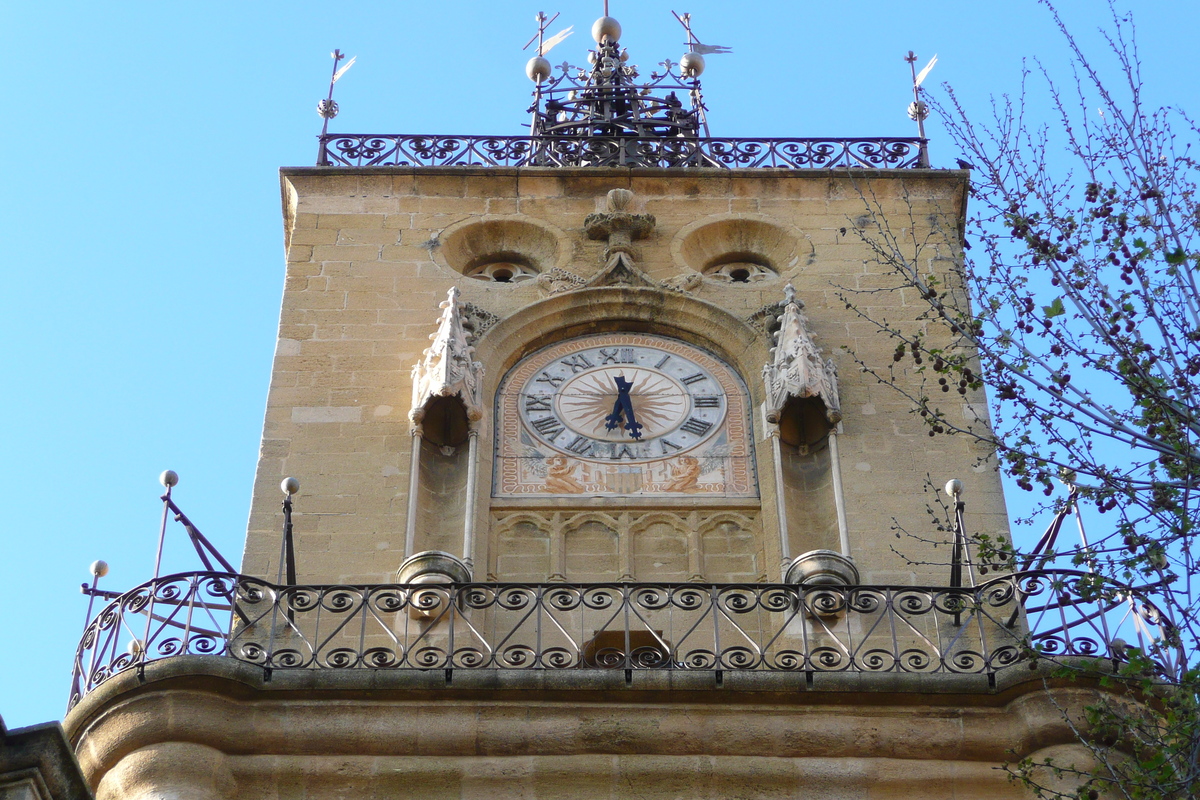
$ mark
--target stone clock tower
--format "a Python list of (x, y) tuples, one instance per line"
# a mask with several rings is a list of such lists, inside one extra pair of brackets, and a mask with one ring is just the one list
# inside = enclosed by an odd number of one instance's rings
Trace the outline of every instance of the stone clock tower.
[[(968, 174), (929, 168), (923, 139), (731, 139), (710, 137), (700, 90), (701, 47), (661, 72), (639, 77), (612, 18), (597, 21), (587, 68), (552, 68), (541, 53), (529, 62), (537, 109), (527, 137), (323, 135), (320, 165), (281, 170), (287, 281), (244, 558), (238, 575), (194, 578), (157, 605), (190, 612), (168, 653), (151, 633), (99, 673), (84, 663), (68, 729), (99, 798), (288, 798), (991, 798), (1021, 796), (996, 768), (1011, 747), (1021, 755), (1069, 746), (1070, 737), (1042, 680), (1021, 661), (1029, 623), (1009, 577), (983, 599), (974, 571), (953, 580), (946, 548), (898, 545), (893, 529), (928, 530), (923, 484), (956, 478), (974, 529), (996, 536), (1007, 532), (999, 477), (964, 440), (930, 439), (899, 395), (854, 368), (852, 357), (886, 367), (895, 348), (868, 319), (919, 321), (855, 232), (886, 220), (935, 273), (959, 258)], [(280, 480), (300, 478), (281, 551)], [(197, 647), (199, 613), (226, 614)], [(967, 394), (963, 414), (985, 414), (983, 396)]]

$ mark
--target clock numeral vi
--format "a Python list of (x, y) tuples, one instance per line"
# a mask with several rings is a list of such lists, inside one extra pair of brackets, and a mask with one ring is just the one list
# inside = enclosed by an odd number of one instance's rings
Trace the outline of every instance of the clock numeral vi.
[(621, 444), (612, 455), (613, 459), (619, 460), (623, 458), (635, 459), (637, 456), (635, 452), (626, 444)]

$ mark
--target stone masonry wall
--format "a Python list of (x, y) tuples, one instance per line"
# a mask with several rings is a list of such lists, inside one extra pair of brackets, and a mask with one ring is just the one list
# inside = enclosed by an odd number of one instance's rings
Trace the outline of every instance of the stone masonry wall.
[[(577, 288), (602, 269), (605, 242), (587, 239), (582, 220), (600, 209), (610, 188), (633, 190), (639, 211), (657, 217), (649, 238), (635, 243), (638, 267), (664, 287), (661, 310), (629, 309), (640, 329), (680, 336), (724, 356), (750, 388), (761, 499), (705, 505), (685, 499), (648, 504), (683, 516), (696, 511), (698, 536), (690, 538), (653, 523), (634, 536), (625, 556), (612, 534), (567, 534), (563, 541), (566, 579), (613, 579), (630, 570), (679, 581), (698, 574), (710, 580), (777, 579), (780, 560), (771, 451), (759, 406), (763, 399), (761, 372), (771, 347), (762, 324), (792, 282), (820, 346), (837, 361), (844, 418), (840, 449), (851, 550), (865, 583), (944, 584), (948, 569), (908, 563), (940, 560), (917, 543), (896, 539), (893, 525), (926, 532), (924, 482), (965, 481), (968, 522), (974, 530), (995, 534), (1007, 530), (999, 478), (966, 441), (928, 437), (900, 395), (856, 370), (844, 347), (880, 368), (889, 365), (895, 345), (845, 307), (844, 294), (875, 319), (914, 320), (922, 306), (903, 291), (877, 292), (891, 283), (854, 231), (874, 225), (863, 197), (872, 198), (905, 242), (937, 225), (952, 236), (966, 196), (963, 175), (945, 171), (837, 171), (397, 168), (350, 170), (296, 168), (282, 171), (287, 251), (286, 289), (242, 571), (273, 576), (280, 532), (278, 481), (289, 474), (301, 479), (295, 530), (300, 582), (389, 582), (403, 557), (410, 456), (410, 370), (428, 343), (448, 288), (456, 285), (481, 318), (499, 320), (476, 344), (486, 369), (485, 406), (508, 368), (527, 353), (557, 339), (571, 317), (570, 336), (600, 327), (622, 329), (612, 312), (588, 322), (594, 290)], [(530, 581), (557, 573), (549, 537), (493, 527), (502, 516), (520, 511), (544, 520), (591, 506), (491, 500), (491, 414), (482, 421), (475, 570)], [(487, 219), (514, 226), (512, 235), (557, 282), (492, 283), (459, 273), (474, 244), (453, 239), (453, 231)], [(754, 283), (729, 283), (693, 275), (723, 248), (757, 253), (779, 272)], [(816, 508), (794, 509), (793, 547), (837, 535), (831, 496)], [(756, 519), (744, 534), (704, 524), (728, 512)], [(960, 255), (952, 244), (926, 256), (931, 270)], [(753, 539), (737, 553), (722, 549), (745, 534)], [(968, 395), (966, 402), (983, 409), (983, 395)], [(817, 475), (809, 482), (819, 489), (829, 482)]]

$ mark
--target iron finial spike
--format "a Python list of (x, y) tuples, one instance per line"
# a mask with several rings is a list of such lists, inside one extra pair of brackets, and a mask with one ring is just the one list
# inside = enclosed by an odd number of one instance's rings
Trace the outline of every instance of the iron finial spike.
[(687, 33), (688, 40), (685, 46), (690, 48), (698, 41), (692, 31), (690, 25), (690, 13), (685, 12), (681, 15), (673, 10), (671, 12)]
[(556, 12), (553, 17), (547, 18), (544, 12), (539, 11), (534, 20), (538, 23), (538, 32), (522, 47), (522, 51), (526, 50), (535, 41), (539, 43), (537, 55), (542, 55), (543, 36), (546, 29), (559, 17), (561, 12)]
[[(334, 62), (331, 72), (331, 76), (325, 106), (326, 109), (333, 109), (333, 99), (334, 87), (338, 77), (338, 66), (340, 62), (345, 56), (339, 49), (335, 49), (330, 55)], [(331, 117), (322, 112), (323, 124), (321, 134), (322, 138), (327, 135), (328, 124)]]
[[(917, 123), (919, 136), (922, 141), (919, 147), (919, 166), (925, 168), (930, 167), (929, 155), (924, 126), (924, 120), (927, 115), (927, 109), (920, 97), (920, 85), (915, 68), (917, 57), (914, 51), (909, 51), (903, 60), (910, 65), (910, 73), (912, 81), (913, 100), (909, 108), (909, 116)], [(921, 81), (937, 61), (936, 54), (927, 67), (922, 70)]]

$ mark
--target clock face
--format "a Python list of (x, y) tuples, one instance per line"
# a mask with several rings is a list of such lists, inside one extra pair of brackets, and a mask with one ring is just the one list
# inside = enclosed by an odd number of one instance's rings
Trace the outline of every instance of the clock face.
[(729, 367), (708, 352), (676, 340), (642, 334), (603, 334), (557, 343), (525, 359), (504, 379), (498, 399), (496, 495), (564, 494), (609, 495), (666, 494), (756, 495), (747, 433), (745, 388)]

